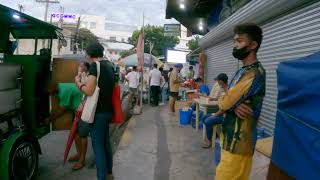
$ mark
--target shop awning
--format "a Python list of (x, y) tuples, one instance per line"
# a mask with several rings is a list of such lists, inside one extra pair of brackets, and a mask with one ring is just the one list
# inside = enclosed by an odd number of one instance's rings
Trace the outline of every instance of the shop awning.
[(0, 26), (3, 31), (8, 31), (12, 34), (14, 38), (19, 39), (56, 39), (58, 38), (58, 34), (57, 30), (62, 30), (57, 27), (48, 23), (42, 21), (26, 14), (22, 13), (18, 11), (2, 5), (0, 3)]
[(186, 27), (193, 34), (197, 34), (204, 35), (209, 31), (210, 27), (219, 22), (219, 15), (222, 9), (222, 0), (167, 0), (166, 13), (166, 19), (174, 18)]

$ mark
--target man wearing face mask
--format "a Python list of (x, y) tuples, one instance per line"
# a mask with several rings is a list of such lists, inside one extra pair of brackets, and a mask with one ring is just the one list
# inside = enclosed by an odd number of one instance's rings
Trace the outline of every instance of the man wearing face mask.
[(221, 138), (222, 145), (221, 160), (216, 171), (216, 180), (231, 180), (229, 179), (245, 180), (249, 179), (255, 145), (257, 137), (257, 123), (261, 110), (263, 99), (265, 95), (265, 71), (261, 64), (257, 59), (257, 52), (262, 41), (262, 29), (255, 24), (251, 23), (237, 25), (234, 30), (234, 43), (233, 56), (242, 62), (243, 67), (238, 70), (230, 82), (229, 87), (224, 96), (221, 97), (218, 102), (220, 113), (224, 114)]

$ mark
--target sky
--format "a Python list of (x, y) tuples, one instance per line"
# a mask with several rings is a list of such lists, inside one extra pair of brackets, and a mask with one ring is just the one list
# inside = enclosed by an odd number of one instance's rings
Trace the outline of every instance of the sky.
[[(143, 13), (144, 11), (145, 20), (145, 24), (160, 25), (167, 23), (178, 23), (173, 19), (169, 20), (165, 19), (166, 0), (58, 0), (61, 2), (58, 4), (50, 4), (48, 14), (55, 12), (59, 12), (60, 6), (63, 6), (65, 10), (65, 13), (86, 14), (94, 15), (105, 16), (108, 21), (114, 21), (127, 24), (142, 26)], [(14, 9), (18, 9), (18, 4), (22, 4), (24, 7), (24, 13), (38, 18), (44, 20), (45, 4), (43, 3), (39, 3), (34, 0), (0, 0), (1, 4), (9, 7)]]

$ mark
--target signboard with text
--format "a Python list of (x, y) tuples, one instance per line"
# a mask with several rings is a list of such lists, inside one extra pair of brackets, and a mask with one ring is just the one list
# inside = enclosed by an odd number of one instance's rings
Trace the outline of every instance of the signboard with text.
[(64, 22), (75, 23), (77, 22), (79, 16), (75, 14), (67, 13), (51, 13), (50, 16), (51, 14), (51, 19), (53, 22), (57, 22), (61, 20), (59, 19), (63, 19)]
[(164, 24), (164, 35), (167, 36), (180, 36), (181, 34), (181, 25), (179, 24)]

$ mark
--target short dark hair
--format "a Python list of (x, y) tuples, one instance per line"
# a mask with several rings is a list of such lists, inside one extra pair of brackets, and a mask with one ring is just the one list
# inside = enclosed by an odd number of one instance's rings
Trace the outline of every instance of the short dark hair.
[(189, 66), (189, 70), (192, 70), (193, 68), (193, 66)]
[(215, 79), (216, 80), (220, 80), (223, 81), (226, 85), (228, 82), (228, 78), (227, 74), (223, 73), (220, 73)]
[(160, 67), (159, 70), (161, 72), (163, 72), (163, 67)]
[(97, 42), (90, 44), (86, 49), (86, 51), (87, 55), (88, 55), (93, 58), (97, 58), (105, 56), (104, 55), (104, 47), (98, 42)]
[(244, 34), (248, 35), (248, 36), (252, 41), (256, 41), (258, 45), (256, 49), (257, 52), (262, 42), (263, 37), (263, 33), (261, 28), (257, 25), (254, 23), (242, 23), (244, 24), (240, 24), (236, 26), (235, 26), (234, 30), (234, 34)]
[(196, 82), (204, 82), (202, 78), (198, 77), (195, 81)]
[(90, 64), (87, 62), (83, 62), (81, 63), (85, 66), (88, 71), (90, 67)]
[(153, 65), (155, 69), (156, 68), (158, 67), (158, 64), (155, 64)]

